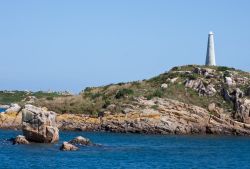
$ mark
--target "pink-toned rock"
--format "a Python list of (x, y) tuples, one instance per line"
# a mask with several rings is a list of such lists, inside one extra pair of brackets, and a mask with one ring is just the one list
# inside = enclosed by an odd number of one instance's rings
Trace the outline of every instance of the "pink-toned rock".
[(30, 141), (26, 140), (25, 136), (19, 135), (14, 139), (13, 144), (29, 144), (29, 142)]
[(91, 145), (92, 144), (90, 140), (87, 138), (81, 137), (83, 136), (77, 136), (79, 137), (75, 137), (73, 140), (69, 141), (69, 143), (79, 145)]
[(60, 150), (65, 151), (74, 151), (78, 150), (78, 147), (75, 146), (67, 142), (63, 142), (62, 147), (61, 145)]
[(212, 103), (208, 105), (208, 110), (211, 112), (215, 111), (216, 107), (215, 103)]
[(34, 142), (47, 143), (51, 143), (55, 142), (59, 140), (59, 131), (56, 124), (56, 113), (47, 110), (43, 108), (32, 106), (34, 105), (26, 105), (24, 109), (22, 111), (22, 127), (23, 133), (27, 140)]

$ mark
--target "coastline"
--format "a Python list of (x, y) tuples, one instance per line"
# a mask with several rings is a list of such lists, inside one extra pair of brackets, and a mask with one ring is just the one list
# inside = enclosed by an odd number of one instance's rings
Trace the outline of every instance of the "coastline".
[[(161, 134), (166, 135), (170, 134), (183, 135), (195, 135), (199, 134), (202, 135), (206, 134), (223, 135), (250, 135), (250, 124), (243, 123), (236, 121), (229, 117), (222, 115), (213, 115), (203, 108), (179, 102), (179, 101), (167, 99), (158, 99), (160, 98), (151, 100), (139, 99), (137, 103), (141, 105), (127, 113), (112, 114), (109, 112), (105, 112), (97, 117), (87, 115), (75, 114), (58, 114), (56, 119), (58, 128), (61, 130), (76, 131), (101, 131), (125, 133)], [(22, 113), (10, 112), (8, 113), (0, 114), (0, 129), (21, 129)], [(159, 107), (158, 109), (152, 108), (156, 100)], [(141, 108), (143, 104), (143, 108)]]

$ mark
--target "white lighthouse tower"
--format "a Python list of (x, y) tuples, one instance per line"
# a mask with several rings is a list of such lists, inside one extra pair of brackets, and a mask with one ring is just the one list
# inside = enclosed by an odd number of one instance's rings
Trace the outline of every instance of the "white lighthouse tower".
[(210, 66), (216, 66), (215, 56), (214, 41), (214, 34), (213, 32), (209, 32), (208, 37), (207, 52), (205, 65)]

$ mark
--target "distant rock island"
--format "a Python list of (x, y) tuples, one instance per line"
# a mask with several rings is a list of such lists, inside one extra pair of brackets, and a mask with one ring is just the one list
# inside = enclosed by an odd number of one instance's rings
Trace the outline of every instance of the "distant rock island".
[(169, 71), (153, 78), (146, 80), (114, 84), (98, 87), (89, 87), (77, 95), (49, 93), (44, 92), (39, 94), (32, 92), (26, 93), (19, 91), (10, 93), (6, 92), (0, 92), (0, 104), (8, 110), (0, 114), (0, 128), (12, 128), (20, 129), (22, 116), (21, 112), (27, 104), (31, 104), (37, 107), (45, 107), (49, 110), (57, 113), (56, 121), (57, 127), (61, 130), (102, 131), (160, 134), (212, 134), (235, 135), (250, 135), (250, 73), (235, 69), (221, 66), (210, 66), (188, 65), (173, 68)]

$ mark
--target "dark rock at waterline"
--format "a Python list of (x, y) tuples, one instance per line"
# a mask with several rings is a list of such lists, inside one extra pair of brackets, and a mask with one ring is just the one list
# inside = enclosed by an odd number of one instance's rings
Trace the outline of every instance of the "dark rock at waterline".
[(78, 150), (78, 147), (75, 146), (67, 142), (63, 142), (63, 143), (60, 148), (61, 151), (74, 151)]

